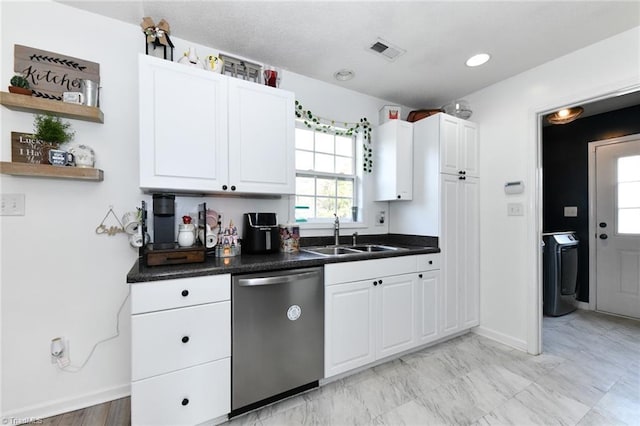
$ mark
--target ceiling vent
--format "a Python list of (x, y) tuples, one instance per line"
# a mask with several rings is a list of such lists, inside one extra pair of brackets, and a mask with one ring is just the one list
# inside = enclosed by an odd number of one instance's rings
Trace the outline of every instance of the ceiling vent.
[(392, 44), (382, 39), (378, 38), (376, 42), (369, 46), (369, 51), (373, 53), (381, 56), (387, 60), (393, 62), (400, 56), (406, 52), (406, 50)]

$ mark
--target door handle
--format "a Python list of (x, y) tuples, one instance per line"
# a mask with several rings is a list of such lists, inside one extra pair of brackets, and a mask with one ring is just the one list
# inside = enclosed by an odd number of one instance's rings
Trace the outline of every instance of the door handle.
[(298, 280), (317, 277), (319, 272), (307, 272), (298, 274), (275, 276), (268, 277), (248, 278), (238, 279), (238, 285), (243, 287), (254, 286), (266, 285), (283, 284), (294, 282)]
[(606, 240), (608, 237), (608, 235), (606, 234), (600, 234), (599, 237), (601, 240)]

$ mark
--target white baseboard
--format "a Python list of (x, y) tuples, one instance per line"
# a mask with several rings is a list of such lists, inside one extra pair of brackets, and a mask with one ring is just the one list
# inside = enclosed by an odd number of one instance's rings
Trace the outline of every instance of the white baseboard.
[(589, 303), (587, 302), (576, 301), (576, 305), (577, 309), (588, 310), (592, 310), (592, 309)]
[(506, 345), (514, 348), (527, 353), (527, 342), (523, 340), (517, 339), (513, 337), (482, 326), (479, 326), (472, 329), (472, 332), (482, 336)]
[(0, 423), (5, 424), (15, 425), (34, 421), (72, 411), (84, 408), (125, 397), (130, 395), (130, 383), (106, 389), (96, 392), (79, 396), (49, 401), (43, 403), (4, 412)]

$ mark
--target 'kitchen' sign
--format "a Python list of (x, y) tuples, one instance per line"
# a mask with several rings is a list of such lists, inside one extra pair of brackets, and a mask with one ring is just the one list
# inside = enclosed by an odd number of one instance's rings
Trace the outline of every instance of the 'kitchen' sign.
[(62, 100), (62, 92), (82, 92), (81, 80), (86, 79), (94, 81), (99, 85), (100, 79), (99, 64), (81, 59), (16, 44), (14, 48), (14, 71), (23, 75), (29, 82), (34, 96), (50, 99)]

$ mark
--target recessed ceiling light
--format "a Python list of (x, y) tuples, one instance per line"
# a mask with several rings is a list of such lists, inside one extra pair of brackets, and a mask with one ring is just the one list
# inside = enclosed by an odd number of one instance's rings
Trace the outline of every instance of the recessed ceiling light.
[(350, 80), (354, 78), (355, 74), (352, 70), (344, 69), (343, 69), (334, 73), (334, 78), (337, 80), (342, 81), (346, 81)]
[(466, 61), (466, 65), (470, 67), (474, 67), (479, 66), (485, 63), (490, 59), (490, 55), (485, 53), (481, 53), (475, 55), (471, 57)]

